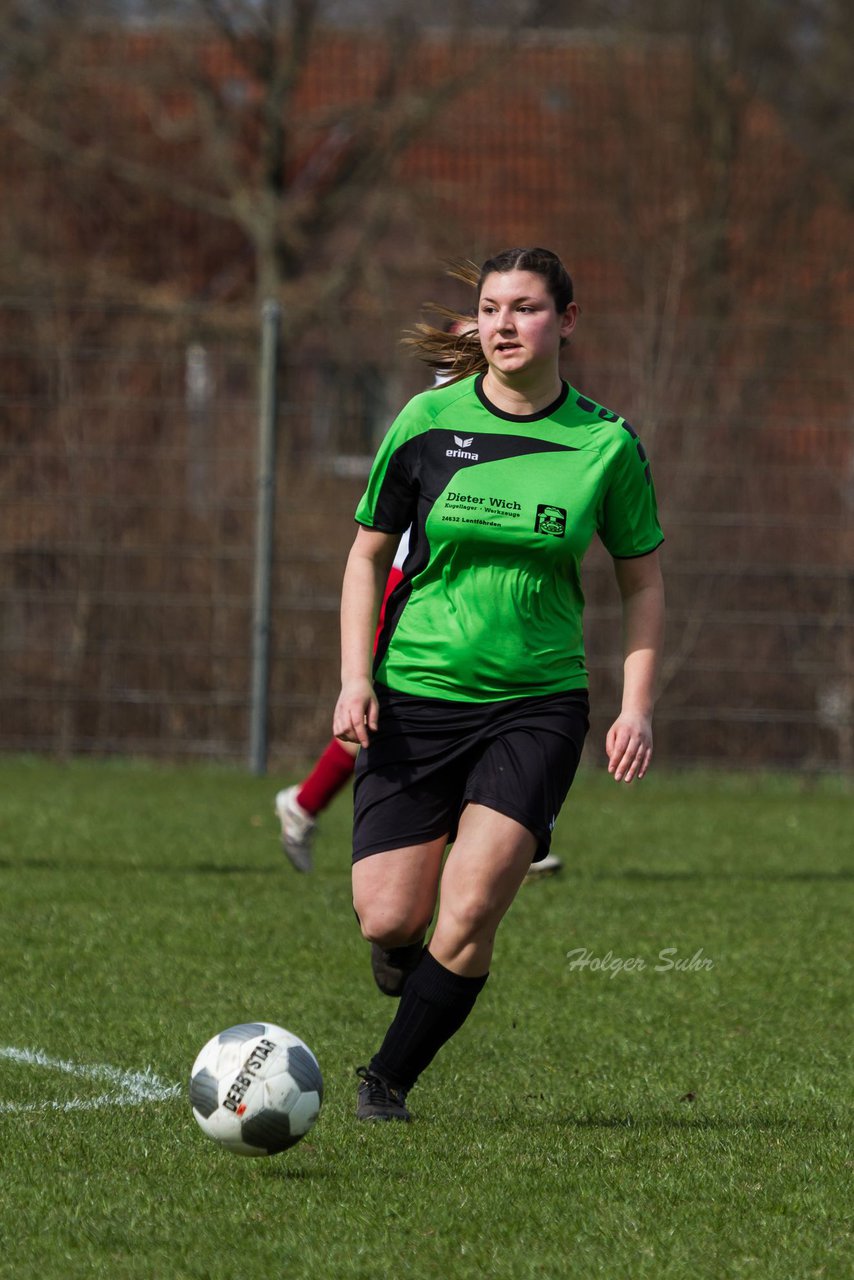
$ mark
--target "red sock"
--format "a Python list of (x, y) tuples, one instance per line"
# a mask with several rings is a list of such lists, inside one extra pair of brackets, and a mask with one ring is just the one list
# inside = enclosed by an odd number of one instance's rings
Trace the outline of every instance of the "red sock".
[(311, 773), (302, 783), (296, 798), (301, 807), (313, 816), (324, 810), (331, 801), (349, 780), (354, 770), (355, 760), (336, 739), (332, 739), (318, 759)]

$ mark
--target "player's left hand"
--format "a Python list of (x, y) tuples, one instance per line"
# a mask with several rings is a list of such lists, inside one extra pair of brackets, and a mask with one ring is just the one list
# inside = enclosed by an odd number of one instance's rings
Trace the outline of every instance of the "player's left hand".
[(647, 716), (621, 713), (606, 735), (606, 753), (608, 757), (608, 772), (613, 775), (615, 780), (630, 783), (635, 779), (643, 778), (651, 761), (653, 748), (651, 718)]

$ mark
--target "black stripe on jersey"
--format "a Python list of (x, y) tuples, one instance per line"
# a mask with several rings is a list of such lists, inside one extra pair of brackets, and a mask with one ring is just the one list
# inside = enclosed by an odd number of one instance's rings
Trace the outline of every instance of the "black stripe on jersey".
[(433, 428), (407, 441), (396, 450), (389, 462), (374, 509), (373, 528), (391, 531), (412, 525), (409, 552), (402, 567), (404, 579), (391, 594), (386, 604), (383, 627), (376, 646), (374, 670), (381, 663), (411, 592), (413, 577), (424, 569), (429, 561), (429, 547), (424, 526), (425, 508), (417, 509), (413, 480), (407, 480), (403, 489), (404, 477), (417, 477), (418, 488), (428, 502), (435, 501), (448, 487), (458, 471), (492, 462), (544, 453), (577, 452), (575, 447), (519, 435), (501, 434), (480, 434), (461, 436), (467, 447), (460, 449), (455, 431)]
[(403, 578), (387, 599), (382, 628), (375, 647), (373, 670), (377, 671), (387, 651), (390, 641), (411, 594), (413, 578), (425, 568), (429, 561), (429, 545), (424, 529), (413, 523), (410, 534), (409, 550), (402, 566)]
[(641, 462), (644, 466), (644, 475), (647, 485), (651, 484), (651, 470), (644, 447), (632, 425), (623, 419), (622, 426), (635, 441), (638, 455)]
[(576, 404), (585, 412), (592, 413), (595, 411), (600, 419), (606, 422), (615, 422), (619, 421), (620, 416), (612, 411), (598, 405), (587, 397), (583, 395), (579, 394), (576, 400)]
[(457, 444), (458, 432), (433, 428), (419, 438), (421, 449), (418, 472), (422, 491), (437, 498), (449, 485), (458, 472), (493, 462), (551, 452), (573, 452), (578, 450), (573, 446), (519, 435), (503, 434), (476, 434), (464, 437), (467, 446), (461, 449)]
[(540, 453), (577, 451), (574, 446), (509, 434), (461, 436), (467, 443), (467, 448), (460, 448), (455, 431), (433, 428), (408, 440), (395, 451), (389, 461), (374, 507), (371, 527), (383, 531), (395, 532), (407, 528), (416, 518), (415, 506), (419, 492), (437, 498), (447, 487), (458, 472), (480, 464)]

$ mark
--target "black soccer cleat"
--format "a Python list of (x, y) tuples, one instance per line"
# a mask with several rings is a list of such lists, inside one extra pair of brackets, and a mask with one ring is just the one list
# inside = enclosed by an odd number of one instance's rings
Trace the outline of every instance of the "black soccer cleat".
[(411, 1115), (405, 1104), (406, 1094), (404, 1090), (392, 1086), (379, 1076), (371, 1072), (369, 1068), (363, 1066), (356, 1069), (356, 1073), (362, 1080), (358, 1087), (356, 1117), (361, 1120), (374, 1121), (411, 1121)]
[(373, 942), (371, 949), (371, 966), (376, 985), (382, 993), (391, 997), (397, 997), (401, 995), (408, 978), (419, 964), (424, 947), (424, 937), (414, 943), (386, 950)]

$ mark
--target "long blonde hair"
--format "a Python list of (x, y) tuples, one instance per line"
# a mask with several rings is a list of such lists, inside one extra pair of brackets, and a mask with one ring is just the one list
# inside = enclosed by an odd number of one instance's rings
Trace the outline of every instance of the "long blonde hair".
[[(420, 322), (402, 338), (402, 344), (436, 372), (444, 375), (448, 383), (471, 375), (486, 372), (489, 367), (481, 346), (476, 324), (476, 312), (460, 312), (438, 303), (426, 303), (426, 308), (446, 321), (443, 327)], [(560, 259), (552, 251), (542, 248), (514, 248), (487, 259), (480, 268), (472, 260), (459, 260), (447, 264), (447, 274), (475, 289), (478, 304), (484, 280), (493, 272), (504, 273), (514, 270), (530, 271), (541, 276), (545, 280), (559, 313), (563, 313), (573, 300), (573, 284), (570, 276)]]

